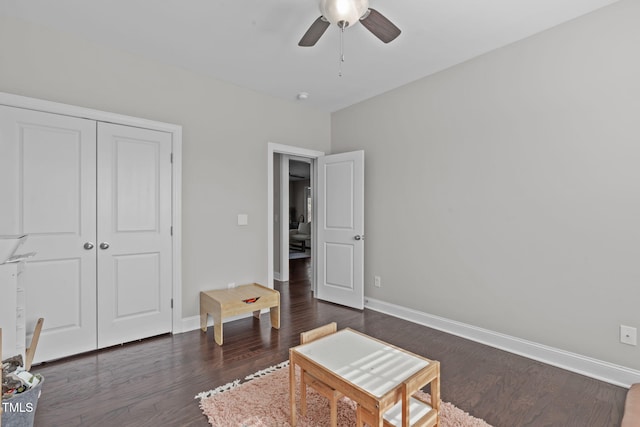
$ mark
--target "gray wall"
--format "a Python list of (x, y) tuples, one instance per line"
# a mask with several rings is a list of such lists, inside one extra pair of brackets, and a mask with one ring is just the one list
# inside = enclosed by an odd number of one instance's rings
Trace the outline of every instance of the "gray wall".
[[(640, 370), (640, 348), (619, 344), (619, 324), (640, 327), (640, 10), (637, 0), (627, 0), (333, 114), (332, 119), (332, 152), (366, 150), (366, 225), (365, 292), (367, 296)], [(382, 276), (382, 288), (372, 287), (374, 274)]]
[[(328, 152), (330, 147), (330, 115), (292, 102), (280, 100), (181, 69), (150, 61), (57, 32), (9, 18), (0, 17), (0, 91), (183, 125), (183, 317), (189, 317), (198, 314), (198, 294), (200, 290), (226, 287), (227, 283), (267, 282), (267, 188), (267, 141), (292, 145)], [(236, 225), (238, 212), (249, 214), (249, 225), (241, 228)]]

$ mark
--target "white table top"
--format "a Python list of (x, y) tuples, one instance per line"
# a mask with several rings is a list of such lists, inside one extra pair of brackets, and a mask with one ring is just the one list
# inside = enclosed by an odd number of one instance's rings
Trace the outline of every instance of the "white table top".
[(340, 376), (353, 384), (379, 398), (418, 371), (428, 365), (429, 361), (356, 332), (349, 330), (342, 330), (335, 333), (295, 348), (296, 351)]

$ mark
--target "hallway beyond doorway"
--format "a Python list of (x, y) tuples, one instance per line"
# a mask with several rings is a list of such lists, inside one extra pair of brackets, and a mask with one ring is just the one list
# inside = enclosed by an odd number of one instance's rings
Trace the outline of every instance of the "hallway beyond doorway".
[(289, 284), (295, 284), (301, 282), (310, 283), (311, 279), (311, 258), (302, 258), (300, 259), (291, 259), (289, 262)]

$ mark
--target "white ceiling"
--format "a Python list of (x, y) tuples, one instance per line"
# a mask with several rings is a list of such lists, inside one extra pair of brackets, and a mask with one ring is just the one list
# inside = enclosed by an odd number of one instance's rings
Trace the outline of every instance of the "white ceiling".
[(320, 14), (315, 0), (0, 0), (0, 13), (72, 33), (95, 42), (202, 73), (248, 88), (282, 98), (294, 100), (299, 92), (309, 92), (309, 98), (303, 102), (326, 111), (335, 111), (559, 24), (612, 3), (618, 0), (370, 0), (370, 7), (375, 8), (402, 29), (402, 35), (386, 46), (359, 24), (345, 30), (345, 61), (339, 78), (339, 28), (331, 26), (314, 48), (301, 48), (296, 44), (311, 24)]

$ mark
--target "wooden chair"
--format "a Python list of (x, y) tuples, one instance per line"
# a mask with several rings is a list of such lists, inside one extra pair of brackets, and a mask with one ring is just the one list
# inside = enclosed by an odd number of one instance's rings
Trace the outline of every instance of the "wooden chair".
[[(343, 395), (339, 391), (333, 389), (311, 375), (304, 371), (301, 374), (301, 389), (300, 398), (302, 415), (306, 416), (306, 387), (309, 386), (313, 388), (320, 394), (329, 399), (331, 415), (331, 427), (337, 426), (337, 402)], [(333, 322), (328, 324), (300, 334), (300, 343), (304, 344), (336, 332), (337, 330), (337, 324)]]
[[(437, 427), (439, 423), (440, 393), (440, 371), (439, 362), (432, 361), (432, 368), (410, 378), (403, 383), (402, 388), (402, 397), (400, 402), (383, 414), (383, 422), (385, 427)], [(375, 425), (375, 416), (371, 413), (360, 406), (357, 407), (357, 426), (362, 427), (365, 422), (371, 426)], [(430, 384), (431, 404), (415, 396), (416, 392), (428, 384)]]

